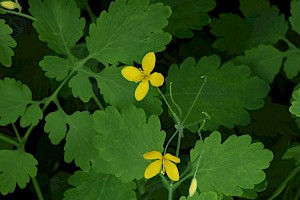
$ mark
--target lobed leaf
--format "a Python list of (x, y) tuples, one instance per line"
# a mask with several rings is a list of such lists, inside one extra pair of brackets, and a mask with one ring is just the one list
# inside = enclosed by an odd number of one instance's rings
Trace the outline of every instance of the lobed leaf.
[(245, 51), (245, 55), (243, 56), (239, 56), (234, 59), (233, 62), (238, 65), (248, 65), (252, 70), (253, 75), (256, 75), (260, 77), (269, 83), (272, 83), (275, 77), (279, 72), (282, 64), (283, 59), (285, 56), (285, 54), (274, 47), (270, 45), (261, 45), (259, 46)]
[(21, 189), (25, 188), (27, 183), (30, 181), (30, 177), (35, 177), (37, 174), (37, 169), (36, 165), (38, 164), (37, 160), (30, 154), (20, 150), (0, 150), (0, 191), (2, 195), (6, 195), (6, 194), (14, 192), (17, 183)]
[(135, 182), (123, 183), (119, 179), (112, 175), (97, 173), (93, 170), (89, 170), (88, 172), (80, 171), (76, 171), (74, 175), (70, 176), (68, 181), (70, 185), (75, 186), (75, 187), (67, 190), (64, 194), (64, 200), (84, 199), (103, 200), (109, 200), (113, 199), (124, 200), (136, 200), (136, 195), (134, 191), (135, 187)]
[(69, 60), (56, 56), (45, 56), (40, 62), (39, 64), (43, 71), (45, 71), (45, 75), (49, 78), (54, 78), (58, 81), (61, 81), (66, 78), (69, 73), (69, 71), (74, 67), (72, 66)]
[(298, 0), (292, 0), (290, 5), (291, 9), (290, 11), (291, 13), (291, 17), (289, 17), (289, 21), (291, 25), (293, 30), (296, 31), (300, 36), (300, 1)]
[(0, 126), (4, 126), (10, 123), (14, 123), (19, 117), (23, 115), (26, 109), (27, 105), (33, 102), (32, 97), (32, 93), (30, 89), (29, 89), (27, 85), (23, 84), (19, 81), (7, 77), (3, 79), (5, 80), (0, 80), (0, 95), (1, 93), (0, 100)]
[(284, 154), (282, 158), (285, 159), (295, 159), (298, 164), (300, 164), (300, 145), (296, 145), (296, 146), (289, 148), (285, 154)]
[(12, 28), (9, 25), (5, 24), (5, 20), (1, 19), (0, 20), (0, 31), (1, 29), (0, 36), (0, 64), (1, 62), (4, 66), (9, 67), (12, 65), (12, 60), (11, 58), (14, 54), (12, 48), (16, 47), (17, 45), (16, 41), (11, 36), (11, 35), (13, 32)]
[(203, 0), (199, 1), (189, 0), (153, 0), (150, 2), (163, 2), (163, 3), (171, 6), (172, 10), (172, 14), (169, 20), (169, 24), (166, 28), (166, 31), (170, 32), (173, 35), (180, 38), (192, 38), (194, 35), (193, 30), (200, 30), (206, 25), (210, 23), (211, 19), (207, 13), (215, 8), (216, 4), (215, 0)]
[(103, 95), (105, 102), (109, 103), (119, 109), (129, 105), (134, 105), (143, 108), (149, 117), (152, 114), (160, 115), (162, 112), (162, 105), (161, 101), (156, 96), (158, 95), (155, 92), (154, 88), (150, 87), (150, 90), (144, 100), (139, 102), (135, 100), (134, 94), (137, 84), (129, 82), (122, 77), (121, 72), (121, 68), (113, 67), (109, 67), (98, 73), (96, 73), (87, 68), (83, 69), (79, 69), (75, 75), (70, 80), (68, 85), (72, 90), (73, 96), (78, 97), (84, 102), (88, 102), (94, 94), (92, 88), (89, 78), (95, 78), (97, 82), (97, 85), (100, 90), (100, 93)]
[(37, 125), (39, 121), (43, 118), (43, 112), (39, 106), (38, 104), (33, 104), (29, 106), (28, 106), (21, 118), (20, 123), (21, 127), (27, 127), (31, 125), (35, 126), (36, 125)]
[(289, 108), (290, 113), (291, 113), (297, 116), (298, 117), (300, 117), (300, 90), (299, 88), (293, 92), (292, 96), (294, 100), (293, 99), (292, 104)]
[(62, 110), (57, 110), (57, 111), (49, 113), (45, 118), (46, 123), (45, 121), (44, 131), (47, 133), (49, 133), (49, 139), (51, 140), (52, 144), (56, 145), (60, 143), (63, 138), (64, 140), (67, 130), (67, 125), (66, 118), (67, 118), (65, 114)]
[(209, 192), (201, 192), (200, 194), (196, 193), (191, 197), (190, 196), (184, 197), (185, 196), (180, 197), (180, 199), (178, 200), (217, 200), (222, 199), (222, 197), (218, 197), (218, 194), (212, 191), (207, 191)]
[(291, 54), (287, 54), (286, 59), (283, 66), (283, 69), (285, 73), (287, 78), (290, 79), (291, 79), (295, 78), (300, 70), (300, 54), (298, 53), (289, 53)]
[[(93, 159), (97, 158), (98, 154), (96, 149), (91, 145), (91, 137), (97, 134), (93, 127), (92, 115), (91, 115), (86, 111), (80, 112), (78, 111), (70, 115), (65, 114), (62, 110), (58, 110), (47, 115), (46, 118), (46, 123), (44, 128), (45, 132), (49, 132), (49, 138), (53, 144), (58, 144), (66, 135), (66, 142), (64, 148), (65, 153), (64, 156), (65, 162), (69, 163), (74, 160), (76, 165), (82, 169), (87, 170), (90, 168), (91, 162)], [(67, 129), (67, 124), (68, 126), (68, 132)]]
[(80, 9), (78, 9), (74, 0), (59, 0), (61, 1), (53, 0), (37, 0), (35, 1), (29, 1), (30, 7), (29, 11), (36, 20), (33, 23), (34, 28), (35, 28), (39, 35), (39, 39), (47, 43), (50, 48), (56, 52), (68, 55), (70, 54), (70, 50), (83, 35), (83, 30), (85, 26), (85, 19), (80, 17)]
[[(288, 29), (288, 26), (283, 15), (279, 15), (279, 9), (273, 5), (272, 8), (266, 0), (253, 0), (255, 1), (240, 0), (240, 9), (246, 19), (244, 19), (238, 15), (234, 14), (221, 14), (219, 19), (216, 20), (211, 23), (211, 31), (217, 38), (215, 42), (213, 43), (213, 47), (217, 49), (222, 51), (226, 51), (230, 54), (237, 54), (242, 52), (253, 47), (257, 46), (261, 44), (276, 44), (279, 40), (284, 38), (286, 33)], [(233, 33), (232, 30), (240, 30)]]
[(91, 58), (95, 58), (106, 66), (119, 62), (132, 65), (133, 60), (140, 63), (142, 57), (148, 52), (152, 51), (156, 52), (163, 51), (165, 47), (171, 40), (171, 35), (161, 30), (168, 25), (167, 19), (171, 16), (171, 8), (160, 3), (149, 5), (149, 0), (133, 0), (129, 1), (123, 0), (117, 0), (111, 3), (108, 12), (103, 11), (95, 24), (94, 23), (90, 25), (89, 34), (90, 36), (86, 38), (87, 46)]
[(132, 106), (128, 106), (121, 109), (121, 112), (117, 111), (115, 107), (108, 107), (103, 111), (96, 111), (93, 116), (94, 120), (94, 127), (99, 134), (93, 138), (93, 145), (97, 148), (101, 158), (106, 161), (105, 165), (109, 167), (113, 172), (114, 175), (121, 178), (125, 182), (142, 178), (145, 170), (147, 166), (150, 162), (142, 157), (144, 153), (155, 150), (162, 152), (165, 138), (165, 132), (161, 130), (159, 118), (153, 114), (147, 121), (144, 111), (142, 109), (138, 109)]
[(258, 142), (251, 144), (251, 137), (248, 135), (244, 135), (240, 136), (232, 135), (221, 144), (221, 135), (218, 131), (214, 131), (203, 142), (197, 141), (194, 149), (190, 151), (192, 161), (195, 169), (198, 164), (198, 157), (201, 153), (201, 158), (199, 167), (197, 173), (198, 188), (199, 188), (201, 192), (212, 191), (220, 192), (228, 196), (240, 196), (244, 193), (242, 189), (253, 189), (255, 185), (263, 181), (266, 176), (262, 169), (268, 168), (273, 158), (272, 152), (264, 148), (262, 143)]
[[(241, 65), (239, 66), (235, 65), (231, 62), (227, 62), (220, 67), (220, 58), (215, 55), (207, 57), (202, 57), (197, 64), (193, 58), (187, 58), (179, 67), (175, 64), (170, 67), (166, 80), (167, 86), (173, 81), (172, 90), (172, 94), (175, 101), (178, 104), (182, 111), (182, 119), (185, 118), (203, 83), (201, 76), (207, 76), (207, 81), (203, 88), (201, 93), (184, 125), (186, 125), (201, 121), (205, 117), (200, 113), (205, 112), (209, 114), (211, 119), (206, 121), (206, 128), (210, 130), (215, 130), (221, 125), (231, 128), (235, 125), (247, 125), (250, 121), (250, 117), (246, 109), (251, 110), (257, 109), (262, 107), (264, 103), (263, 98), (269, 93), (269, 87), (267, 83), (259, 78), (250, 76), (250, 70), (247, 66)], [(173, 106), (174, 112), (179, 116), (177, 109)], [(167, 94), (169, 94), (169, 90), (168, 88)], [(183, 78), (183, 76), (189, 78)]]

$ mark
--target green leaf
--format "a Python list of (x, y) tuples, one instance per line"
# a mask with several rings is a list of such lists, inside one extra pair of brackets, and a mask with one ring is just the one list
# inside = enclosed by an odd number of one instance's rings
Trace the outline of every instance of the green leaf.
[[(206, 129), (215, 130), (221, 125), (231, 128), (235, 125), (247, 125), (250, 121), (250, 117), (246, 109), (251, 110), (257, 109), (262, 107), (264, 103), (263, 98), (269, 93), (269, 87), (267, 83), (259, 78), (250, 76), (250, 69), (246, 66), (237, 66), (230, 62), (225, 63), (220, 68), (220, 58), (214, 54), (213, 56), (201, 58), (197, 64), (193, 58), (187, 58), (179, 67), (176, 65), (172, 65), (169, 70), (166, 80), (167, 86), (173, 81), (172, 90), (173, 98), (182, 110), (182, 119), (186, 116), (192, 104), (195, 99), (200, 88), (203, 83), (201, 76), (207, 76), (207, 82), (204, 86), (195, 105), (185, 123), (186, 125), (197, 122), (205, 117), (200, 112), (205, 112), (209, 114), (211, 119), (206, 121)], [(179, 115), (177, 110), (173, 105), (173, 109), (179, 117)], [(190, 77), (187, 79), (183, 77)], [(169, 88), (167, 92), (169, 95)]]
[(291, 115), (288, 111), (288, 106), (286, 106), (281, 104), (273, 103), (272, 102), (271, 98), (267, 98), (264, 108), (251, 112), (251, 117), (252, 121), (251, 122), (248, 126), (244, 127), (238, 127), (239, 132), (242, 134), (254, 134), (260, 137), (275, 137), (279, 134), (289, 136), (287, 135), (292, 135), (295, 133), (289, 125), (291, 122)]
[[(213, 47), (217, 49), (222, 51), (226, 51), (230, 54), (237, 54), (242, 52), (253, 47), (257, 46), (261, 44), (276, 44), (279, 40), (284, 38), (286, 33), (288, 29), (288, 26), (283, 15), (279, 15), (279, 9), (274, 6), (270, 7), (268, 2), (265, 0), (253, 0), (255, 1), (240, 0), (240, 7), (245, 19), (235, 14), (221, 14), (219, 19), (216, 20), (211, 23), (211, 31), (216, 37), (217, 35), (217, 40), (213, 43)], [(240, 30), (234, 32), (231, 30)]]
[[(72, 93), (74, 97), (79, 97), (83, 102), (87, 103), (94, 94), (92, 87), (92, 85), (89, 79), (90, 75), (89, 73), (92, 73), (91, 70), (87, 69), (80, 71), (69, 80), (68, 85), (72, 90)], [(83, 71), (85, 71), (88, 73), (83, 73)]]
[(122, 182), (114, 176), (100, 173), (97, 173), (93, 170), (89, 170), (88, 172), (76, 171), (74, 175), (70, 176), (68, 181), (71, 185), (76, 187), (69, 189), (64, 193), (64, 200), (84, 199), (91, 200), (110, 200), (114, 199), (121, 200), (135, 200), (136, 196), (134, 191), (135, 187), (135, 182), (124, 183)]
[(70, 61), (60, 57), (56, 56), (45, 56), (43, 59), (39, 64), (43, 71), (45, 71), (45, 75), (49, 78), (54, 78), (58, 81), (61, 81), (66, 78), (69, 73), (69, 72), (73, 67), (70, 62)]
[(300, 145), (299, 145), (292, 147), (288, 149), (286, 153), (284, 154), (282, 158), (285, 159), (295, 159), (300, 165)]
[(218, 194), (212, 191), (207, 191), (209, 192), (201, 192), (200, 195), (197, 193), (196, 193), (191, 197), (187, 196), (187, 197), (182, 196), (179, 200), (218, 200), (223, 198), (218, 198)]
[(30, 90), (27, 85), (23, 84), (19, 81), (14, 80), (16, 79), (4, 78), (4, 80), (0, 80), (0, 95), (1, 93), (0, 100), (0, 126), (4, 126), (10, 123), (14, 123), (18, 118), (18, 117), (23, 115), (25, 111), (28, 104), (32, 103), (32, 94)]
[(292, 0), (291, 3), (291, 17), (289, 17), (289, 20), (293, 30), (297, 32), (300, 36), (300, 1), (298, 0)]
[(293, 92), (292, 96), (294, 100), (293, 99), (292, 104), (289, 109), (290, 113), (291, 113), (297, 116), (298, 117), (300, 117), (300, 88), (299, 88)]
[(161, 130), (159, 118), (153, 114), (147, 121), (145, 113), (142, 109), (138, 109), (132, 106), (125, 107), (119, 112), (113, 107), (108, 107), (103, 111), (96, 111), (94, 114), (94, 127), (99, 134), (93, 138), (93, 144), (98, 149), (100, 157), (107, 162), (105, 164), (114, 170), (114, 175), (121, 178), (125, 182), (142, 178), (145, 170), (150, 161), (143, 159), (143, 154), (154, 150), (162, 152), (165, 138), (165, 132)]
[(160, 3), (156, 4), (148, 5), (149, 1), (147, 0), (133, 0), (129, 1), (123, 0), (117, 0), (111, 3), (108, 12), (103, 11), (95, 24), (91, 24), (89, 31), (90, 36), (86, 38), (87, 43), (87, 47), (90, 53), (90, 57), (95, 59), (107, 66), (110, 64), (115, 64), (119, 62), (131, 65), (133, 61), (140, 63), (142, 57), (149, 51), (159, 52), (164, 50), (166, 45), (171, 41), (171, 35), (161, 30), (168, 25), (168, 19), (171, 14), (171, 8)]
[(29, 106), (28, 106), (21, 118), (21, 119), (20, 123), (21, 127), (26, 127), (32, 125), (34, 126), (38, 124), (38, 123), (43, 117), (43, 112), (39, 106), (38, 104), (33, 104)]
[(65, 136), (67, 131), (66, 116), (62, 110), (57, 110), (57, 111), (49, 113), (45, 118), (46, 123), (45, 121), (44, 131), (47, 133), (49, 133), (49, 139), (51, 140), (52, 144), (56, 145), (60, 143), (61, 141)]
[(233, 62), (238, 65), (243, 65), (241, 64), (248, 65), (252, 70), (253, 74), (258, 76), (260, 77), (269, 83), (272, 83), (274, 78), (278, 74), (282, 64), (283, 59), (285, 56), (285, 54), (277, 49), (270, 45), (261, 45), (258, 47), (254, 48), (245, 51), (245, 55), (243, 56), (239, 56), (234, 59)]
[(300, 70), (300, 54), (298, 53), (290, 53), (292, 54), (288, 54), (284, 63), (283, 69), (285, 73), (287, 78), (290, 79), (291, 79), (295, 78)]
[(126, 80), (121, 74), (121, 68), (109, 67), (110, 68), (105, 68), (102, 72), (95, 76), (99, 88), (104, 97), (105, 101), (109, 103), (119, 109), (120, 109), (129, 105), (135, 105), (136, 107), (140, 107), (144, 109), (148, 117), (153, 114), (158, 115), (162, 114), (162, 101), (155, 97), (157, 94), (156, 88), (150, 86), (149, 92), (145, 98), (141, 101), (137, 102), (134, 96), (134, 92), (137, 86), (137, 83), (132, 83)]
[(153, 114), (160, 115), (162, 112), (162, 102), (157, 97), (157, 91), (151, 86), (149, 92), (143, 101), (137, 102), (134, 96), (134, 92), (137, 86), (137, 83), (132, 83), (126, 80), (121, 74), (121, 68), (113, 67), (109, 67), (98, 73), (96, 73), (86, 67), (77, 71), (76, 75), (71, 78), (68, 86), (72, 88), (72, 92), (74, 97), (78, 97), (84, 102), (88, 102), (94, 94), (92, 88), (89, 78), (95, 78), (97, 82), (97, 85), (100, 90), (100, 93), (103, 95), (105, 102), (109, 103), (119, 109), (120, 109), (129, 105), (134, 105), (143, 108), (148, 116)]
[(0, 36), (0, 64), (1, 62), (4, 66), (9, 67), (12, 65), (12, 61), (11, 57), (15, 54), (14, 53), (12, 49), (13, 48), (17, 46), (17, 44), (13, 37), (12, 39), (11, 35), (13, 32), (12, 28), (9, 25), (5, 24), (5, 20), (1, 19), (0, 20), (0, 31), (1, 29)]
[[(74, 160), (76, 165), (82, 169), (87, 171), (90, 167), (92, 159), (99, 157), (97, 151), (91, 144), (91, 137), (97, 134), (93, 127), (93, 123), (92, 116), (87, 111), (81, 112), (77, 111), (71, 115), (64, 114), (63, 110), (59, 110), (46, 115), (46, 123), (44, 128), (45, 132), (51, 133), (49, 135), (50, 140), (53, 144), (57, 144), (66, 136), (66, 142), (64, 148), (65, 153), (64, 156), (65, 162), (69, 163)], [(68, 124), (68, 131), (66, 135), (67, 128)]]
[[(252, 29), (251, 25), (244, 22), (244, 19), (237, 15), (229, 13), (230, 14), (220, 14), (220, 15), (219, 19), (215, 20), (210, 24), (211, 28), (211, 33), (215, 35), (218, 38), (213, 42), (213, 47), (217, 49), (222, 51), (226, 51), (230, 54), (235, 54), (240, 53), (247, 49), (251, 47), (246, 41), (251, 37), (251, 29)], [(235, 29), (240, 31), (233, 31), (231, 30), (236, 30)]]
[(71, 115), (66, 117), (67, 125), (68, 123), (69, 128), (68, 132), (66, 136), (66, 143), (64, 149), (65, 150), (64, 159), (68, 164), (74, 159), (76, 165), (80, 167), (81, 169), (85, 170), (89, 169), (90, 163), (93, 159), (93, 158), (98, 156), (97, 150), (91, 144), (92, 140), (90, 139), (97, 134), (93, 127), (93, 123), (92, 116), (87, 111), (81, 112), (77, 111)]
[(5, 194), (11, 193), (15, 190), (16, 184), (22, 189), (26, 187), (26, 184), (30, 181), (30, 177), (35, 177), (37, 174), (37, 169), (36, 165), (38, 164), (37, 160), (30, 154), (20, 150), (0, 150), (0, 190), (2, 195), (7, 195)]
[(240, 196), (244, 193), (242, 189), (251, 189), (255, 187), (255, 185), (263, 181), (266, 177), (263, 169), (268, 168), (273, 158), (272, 152), (264, 148), (262, 143), (258, 142), (251, 144), (251, 137), (247, 135), (240, 136), (232, 135), (225, 141), (221, 144), (221, 134), (217, 131), (215, 131), (206, 138), (203, 144), (200, 140), (196, 142), (195, 148), (191, 150), (191, 160), (194, 166), (194, 170), (197, 167), (199, 154), (201, 154), (201, 159), (197, 174), (198, 187), (201, 192), (206, 191), (216, 191), (228, 196)]
[(163, 2), (163, 3), (171, 6), (172, 10), (172, 14), (169, 20), (169, 24), (165, 30), (171, 33), (171, 34), (180, 38), (192, 38), (194, 35), (192, 30), (201, 30), (205, 24), (206, 26), (210, 22), (211, 18), (207, 13), (215, 8), (216, 4), (215, 0), (203, 0), (199, 1), (189, 0), (153, 0), (150, 2)]
[(35, 17), (36, 21), (32, 23), (39, 35), (39, 39), (44, 42), (47, 42), (49, 47), (57, 53), (70, 54), (70, 50), (83, 35), (83, 30), (85, 26), (85, 19), (80, 17), (80, 9), (78, 9), (74, 0), (45, 0), (43, 1), (38, 0), (29, 2), (30, 6), (29, 12)]

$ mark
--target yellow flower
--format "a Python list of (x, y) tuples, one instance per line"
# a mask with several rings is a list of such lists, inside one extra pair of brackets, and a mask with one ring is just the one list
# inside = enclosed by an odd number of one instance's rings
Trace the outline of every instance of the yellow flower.
[(142, 62), (142, 69), (139, 69), (133, 66), (127, 66), (121, 70), (121, 73), (126, 80), (133, 82), (140, 82), (135, 91), (135, 97), (137, 101), (141, 101), (147, 94), (149, 90), (149, 80), (151, 84), (151, 85), (157, 87), (162, 86), (164, 82), (164, 78), (162, 74), (160, 73), (155, 72), (151, 74), (155, 66), (156, 58), (154, 53), (153, 52), (149, 52), (143, 57)]
[(144, 177), (147, 179), (149, 179), (153, 177), (159, 173), (160, 172), (163, 174), (167, 173), (168, 177), (173, 181), (178, 181), (179, 179), (179, 172), (177, 166), (172, 162), (179, 163), (180, 163), (180, 159), (168, 153), (163, 156), (162, 155), (160, 152), (156, 151), (152, 151), (144, 154), (143, 157), (148, 160), (150, 160), (157, 159), (157, 160), (151, 163), (146, 169), (144, 173)]

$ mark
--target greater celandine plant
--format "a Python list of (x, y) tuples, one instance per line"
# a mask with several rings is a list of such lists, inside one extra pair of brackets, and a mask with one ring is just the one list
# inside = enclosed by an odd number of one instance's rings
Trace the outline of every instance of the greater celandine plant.
[[(15, 191), (16, 185), (23, 189), (31, 180), (39, 200), (45, 199), (37, 180), (38, 172), (38, 160), (24, 148), (30, 137), (36, 137), (31, 133), (38, 124), (43, 125), (44, 130), (53, 145), (64, 144), (64, 162), (69, 163), (74, 162), (79, 169), (67, 179), (71, 187), (64, 192), (62, 198), (66, 200), (83, 199), (119, 200), (140, 199), (160, 199), (158, 191), (164, 186), (168, 199), (221, 200), (229, 200), (237, 197), (253, 199), (268, 186), (265, 170), (273, 159), (273, 153), (260, 142), (252, 142), (251, 136), (247, 134), (238, 136), (233, 134), (222, 139), (222, 134), (218, 131), (221, 126), (231, 129), (236, 125), (245, 126), (251, 122), (248, 110), (256, 110), (264, 107), (264, 99), (270, 91), (269, 85), (274, 77), (274, 73), (262, 73), (256, 68), (256, 74), (252, 74), (248, 63), (258, 60), (253, 54), (270, 48), (277, 53), (272, 45), (256, 47), (261, 43), (244, 44), (251, 49), (245, 55), (223, 63), (218, 55), (203, 56), (197, 61), (190, 56), (179, 64), (172, 64), (165, 73), (153, 72), (161, 66), (157, 65), (155, 53), (162, 52), (171, 41), (172, 37), (189, 38), (193, 37), (193, 30), (198, 30), (211, 22), (208, 12), (216, 6), (215, 0), (208, 0), (204, 5), (201, 1), (183, 0), (118, 0), (111, 2), (108, 11), (102, 11), (98, 18), (92, 11), (85, 0), (37, 0), (29, 2), (29, 15), (22, 13), (22, 2), (14, 1), (0, 1), (2, 15), (16, 15), (31, 21), (40, 41), (47, 44), (52, 53), (43, 57), (39, 64), (46, 77), (58, 83), (52, 93), (34, 101), (32, 97), (36, 91), (15, 78), (5, 77), (0, 80), (0, 126), (12, 128), (14, 137), (0, 132), (0, 139), (5, 145), (0, 144), (0, 191), (3, 196)], [(11, 67), (13, 62), (14, 49), (18, 44), (11, 35), (13, 31), (4, 19), (0, 19), (0, 63), (5, 67)], [(66, 90), (84, 104), (97, 105), (97, 109), (71, 112), (62, 104), (63, 94)], [(159, 118), (163, 112), (164, 104), (176, 130), (172, 133), (162, 130), (164, 121)], [(273, 199), (280, 195), (287, 183), (300, 171), (298, 162), (296, 167), (269, 199)], [(214, 48), (242, 53), (245, 49), (234, 46), (228, 50), (224, 45), (228, 39), (224, 33), (223, 42), (214, 42)], [(182, 148), (182, 143), (188, 134), (195, 134), (197, 139), (191, 142), (189, 156)], [(294, 100), (289, 111), (299, 117), (299, 91), (293, 94)], [(299, 145), (290, 149), (285, 155), (285, 159), (297, 159), (300, 154)], [(255, 8), (247, 10), (249, 1), (240, 1), (245, 17), (257, 15)], [(292, 16), (300, 20), (300, 1), (292, 0)], [(217, 22), (211, 28), (217, 36), (223, 22)], [(194, 21), (181, 11), (181, 7), (195, 15)], [(86, 10), (91, 21), (87, 23), (85, 18), (81, 17), (81, 10)], [(299, 25), (292, 18), (291, 23), (296, 32), (300, 30)], [(286, 40), (293, 52), (300, 53), (299, 49)], [(261, 1), (264, 8), (276, 12), (265, 1)], [(294, 76), (295, 72), (286, 67), (288, 76)], [(47, 109), (50, 104), (55, 107), (50, 113)], [(174, 149), (170, 147), (173, 140), (176, 144)], [(283, 59), (288, 53), (278, 55)], [(254, 27), (246, 23), (248, 30)], [(142, 68), (133, 67), (134, 62)], [(95, 87), (100, 93), (95, 92)]]

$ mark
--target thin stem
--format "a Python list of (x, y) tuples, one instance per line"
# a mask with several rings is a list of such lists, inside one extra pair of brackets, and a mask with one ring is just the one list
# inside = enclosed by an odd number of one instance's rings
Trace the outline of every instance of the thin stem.
[[(56, 99), (59, 92), (64, 85), (69, 79), (73, 74), (75, 71), (74, 69), (64, 80), (58, 87), (50, 97), (46, 99), (45, 103), (42, 109), (43, 113), (44, 112), (46, 108), (47, 108), (50, 103)], [(27, 140), (27, 139), (31, 133), (33, 129), (35, 126), (36, 125), (31, 125), (27, 130), (21, 142), (20, 143), (20, 144), (24, 144)]]
[(36, 21), (37, 20), (33, 17), (29, 15), (19, 12), (9, 10), (5, 10), (5, 12), (10, 14), (20, 16), (28, 19), (32, 21)]
[(97, 105), (101, 110), (104, 110), (104, 107), (103, 106), (95, 94), (93, 92), (93, 99)]
[(165, 155), (168, 147), (170, 143), (174, 138), (178, 132), (178, 128), (170, 138), (167, 143), (164, 149), (164, 151), (163, 155)]
[(288, 44), (289, 48), (296, 49), (297, 49), (299, 48), (295, 46), (291, 41), (286, 38), (282, 38), (282, 40)]
[(191, 173), (189, 173), (189, 174), (181, 178), (180, 179), (178, 182), (174, 183), (173, 187), (173, 191), (177, 189), (185, 180), (190, 178), (194, 175)]
[(187, 119), (188, 118), (196, 103), (201, 93), (201, 92), (205, 85), (207, 81), (207, 76), (201, 76), (201, 78), (204, 78), (204, 81), (201, 86), (191, 106), (188, 112), (182, 122), (183, 125)]
[(14, 140), (9, 138), (4, 135), (0, 134), (0, 140), (4, 141), (4, 142), (8, 143), (17, 147), (19, 146), (18, 142), (17, 142)]
[(172, 86), (173, 82), (171, 82), (170, 85), (170, 98), (172, 102), (175, 106), (177, 109), (179, 113), (179, 117), (181, 120), (182, 116), (182, 111), (178, 104), (174, 101), (172, 93)]
[(287, 184), (300, 170), (300, 166), (297, 167), (290, 171), (290, 172), (286, 178), (281, 184), (273, 193), (272, 196), (267, 200), (272, 200), (276, 198), (277, 196), (281, 194), (281, 193), (285, 188)]
[(36, 178), (37, 177), (31, 177), (31, 180), (35, 189), (37, 195), (39, 200), (44, 200), (44, 198), (41, 191), (40, 187)]
[(92, 21), (93, 22), (95, 22), (97, 18), (96, 17), (90, 8), (89, 3), (88, 5), (88, 1), (85, 0), (81, 1), (85, 4), (86, 10), (87, 10)]
[(159, 88), (157, 88), (158, 91), (164, 100), (167, 106), (171, 112), (174, 118), (175, 118), (176, 124), (179, 124), (180, 122), (179, 118), (178, 117), (175, 112), (174, 112), (172, 108), (166, 99), (165, 96), (164, 96)]
[(17, 139), (20, 143), (21, 142), (21, 138), (19, 133), (14, 123), (12, 123), (12, 126), (17, 137)]
[(182, 136), (183, 136), (183, 128), (181, 127), (179, 127), (179, 131), (177, 143), (176, 152), (176, 157), (180, 156), (179, 155), (180, 148)]
[(173, 188), (171, 184), (168, 189), (168, 200), (172, 200), (173, 198)]

